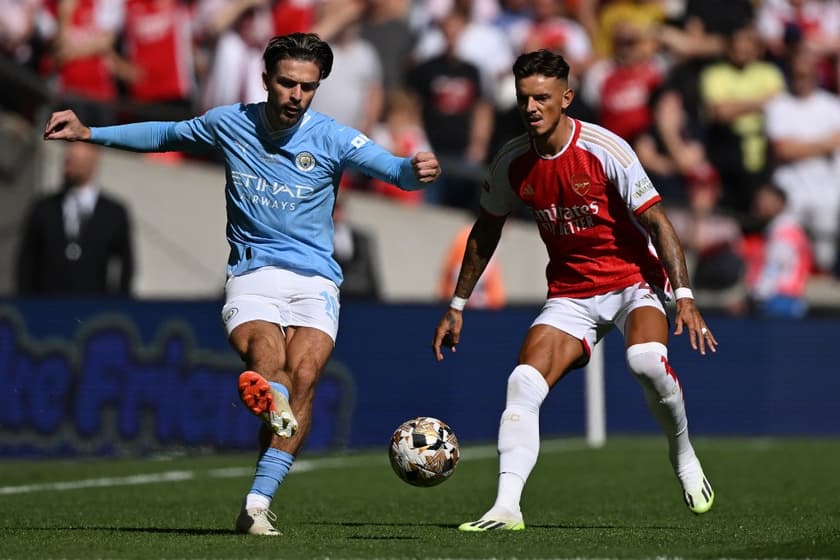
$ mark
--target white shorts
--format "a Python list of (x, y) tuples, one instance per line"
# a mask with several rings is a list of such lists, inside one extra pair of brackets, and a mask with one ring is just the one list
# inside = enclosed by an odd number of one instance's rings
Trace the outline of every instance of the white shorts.
[(225, 287), (226, 300), (222, 310), (222, 318), (228, 335), (238, 326), (248, 321), (259, 320), (271, 322), (283, 327), (310, 327), (326, 332), (335, 343), (337, 335), (340, 309), (338, 288), (334, 282), (321, 276), (306, 276), (275, 267), (264, 267), (244, 274), (228, 278)]
[(532, 325), (545, 324), (563, 331), (584, 342), (587, 362), (593, 346), (615, 326), (624, 334), (627, 317), (631, 311), (641, 307), (655, 307), (665, 315), (663, 300), (664, 295), (651, 288), (647, 283), (641, 283), (619, 290), (586, 298), (572, 298), (560, 297), (547, 300), (544, 306)]

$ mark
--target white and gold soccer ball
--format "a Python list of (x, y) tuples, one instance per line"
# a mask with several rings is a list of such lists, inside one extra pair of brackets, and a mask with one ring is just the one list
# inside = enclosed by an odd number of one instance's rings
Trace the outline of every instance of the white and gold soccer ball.
[(389, 450), (390, 464), (397, 475), (406, 482), (412, 485), (422, 487), (434, 486), (448, 479), (453, 473), (459, 458), (459, 444), (453, 431), (444, 421), (431, 417), (418, 417), (403, 422), (393, 433)]

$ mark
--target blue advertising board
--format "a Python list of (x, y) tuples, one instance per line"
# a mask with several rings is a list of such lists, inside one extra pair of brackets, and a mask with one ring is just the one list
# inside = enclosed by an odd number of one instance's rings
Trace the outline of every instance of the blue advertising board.
[[(244, 364), (226, 342), (219, 314), (220, 301), (46, 300), (7, 300), (0, 303), (0, 456), (143, 454), (189, 449), (220, 451), (254, 449), (258, 422), (238, 401), (235, 381)], [(338, 342), (316, 394), (314, 424), (306, 448), (316, 450), (385, 446), (393, 429), (406, 418), (422, 415), (435, 416), (449, 422), (462, 442), (493, 442), (504, 401), (506, 379), (515, 363), (520, 342), (538, 308), (516, 307), (500, 311), (467, 311), (461, 345), (438, 364), (431, 353), (432, 332), (443, 310), (440, 306), (356, 304), (343, 305)], [(720, 342), (720, 352), (702, 357), (691, 350), (685, 337), (673, 338), (669, 358), (685, 389), (691, 429), (695, 435), (840, 435), (839, 320), (833, 319), (765, 322), (721, 316), (708, 318)], [(609, 433), (649, 433), (658, 429), (645, 408), (640, 388), (625, 367), (620, 335), (612, 333), (605, 339), (607, 423)], [(584, 430), (583, 372), (575, 370), (554, 387), (541, 412), (541, 428), (544, 435), (581, 435)]]

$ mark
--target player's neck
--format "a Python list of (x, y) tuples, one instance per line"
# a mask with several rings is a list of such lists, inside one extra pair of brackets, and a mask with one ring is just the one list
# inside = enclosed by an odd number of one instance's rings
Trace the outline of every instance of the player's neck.
[(265, 115), (269, 125), (272, 133), (279, 132), (290, 128), (288, 125), (283, 123), (276, 111), (270, 104), (265, 104)]
[(547, 134), (542, 136), (538, 136), (534, 138), (534, 145), (536, 149), (541, 156), (549, 157), (558, 154), (566, 146), (574, 131), (574, 126), (571, 118), (564, 114), (560, 119), (554, 129)]

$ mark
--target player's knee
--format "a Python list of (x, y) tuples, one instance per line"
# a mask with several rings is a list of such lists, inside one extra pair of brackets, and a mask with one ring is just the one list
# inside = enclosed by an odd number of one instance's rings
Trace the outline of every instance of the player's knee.
[(640, 344), (631, 345), (626, 352), (626, 358), (629, 369), (643, 385), (651, 386), (661, 396), (665, 396), (673, 392), (678, 385), (676, 377), (671, 369), (667, 359), (668, 352), (666, 346), (657, 342), (649, 342)]
[(275, 357), (277, 354), (275, 347), (270, 339), (263, 337), (254, 337), (249, 343), (245, 353), (245, 360), (250, 363), (257, 363), (262, 364), (264, 369), (269, 363), (271, 371), (277, 369), (282, 365)]
[(627, 348), (626, 353), (626, 358), (629, 369), (637, 376), (644, 376), (653, 377), (665, 372), (665, 368), (664, 364), (667, 363), (668, 350), (666, 346), (658, 342), (646, 342), (648, 343), (634, 344)]
[(231, 343), (246, 363), (253, 367), (258, 366), (273, 370), (281, 366), (280, 357), (284, 356), (283, 349), (276, 336), (262, 329), (254, 329), (244, 332), (235, 331), (231, 337)]
[(516, 367), (508, 378), (507, 391), (507, 406), (520, 406), (528, 410), (537, 411), (548, 393), (549, 389), (548, 384), (538, 370), (531, 366), (522, 364)]

